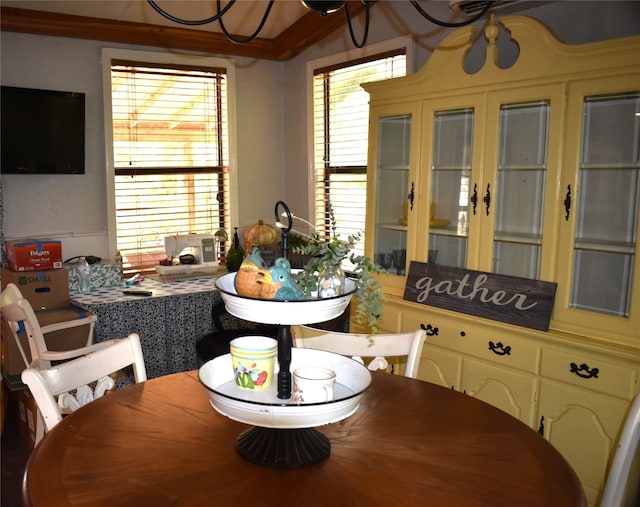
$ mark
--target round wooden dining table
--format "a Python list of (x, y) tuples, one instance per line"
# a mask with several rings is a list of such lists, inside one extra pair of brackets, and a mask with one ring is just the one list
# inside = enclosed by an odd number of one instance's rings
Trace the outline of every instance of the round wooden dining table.
[(168, 375), (124, 388), (95, 401), (66, 417), (40, 442), (29, 459), (23, 485), (23, 500), (29, 506), (200, 506), (209, 505), (232, 506), (351, 506), (370, 505), (472, 507), (586, 507), (584, 494), (575, 473), (556, 449), (529, 427), (499, 409), (464, 394), (426, 382), (384, 373), (375, 373), (356, 413), (344, 420), (318, 428), (331, 442), (330, 456), (319, 463), (294, 470), (273, 469), (247, 461), (236, 451), (236, 437), (249, 427), (215, 412), (196, 371)]

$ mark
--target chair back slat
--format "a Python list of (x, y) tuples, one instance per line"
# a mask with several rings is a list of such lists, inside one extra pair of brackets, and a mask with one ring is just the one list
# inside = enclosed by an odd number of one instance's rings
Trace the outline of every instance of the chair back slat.
[(51, 363), (41, 359), (42, 352), (47, 352), (47, 345), (39, 323), (31, 305), (23, 296), (15, 284), (9, 283), (2, 293), (1, 300), (1, 306), (2, 318), (7, 322), (25, 362), (25, 366), (29, 365), (18, 335), (23, 331), (26, 333), (31, 355), (31, 362), (36, 361), (38, 367), (49, 367)]
[[(411, 332), (388, 334), (377, 334), (373, 335), (335, 332), (329, 332), (307, 326), (292, 326), (292, 332), (294, 336), (296, 347), (324, 350), (355, 358), (369, 357), (374, 358), (386, 358), (406, 356), (407, 360), (404, 375), (410, 378), (416, 378), (426, 334), (424, 330), (418, 330)], [(383, 367), (385, 361), (375, 360), (368, 364), (371, 370)]]
[(139, 361), (133, 348), (140, 348), (139, 340), (135, 334), (127, 338), (110, 340), (100, 344), (109, 344), (96, 351), (83, 356), (49, 368), (40, 370), (40, 375), (47, 384), (50, 391), (54, 396), (73, 390), (82, 385), (91, 383), (104, 376), (118, 371), (130, 365), (135, 365), (134, 370), (137, 382), (146, 381), (146, 373), (144, 363)]
[[(58, 397), (75, 390), (80, 394), (86, 391), (85, 387), (89, 384), (103, 379), (129, 365), (133, 365), (136, 382), (142, 382), (147, 379), (145, 366), (138, 334), (133, 333), (125, 338), (112, 340), (95, 344), (92, 352), (78, 358), (47, 368), (27, 368), (22, 373), (22, 380), (29, 388), (37, 404), (48, 432), (62, 419), (62, 412), (58, 402)], [(67, 408), (75, 404), (62, 403)], [(81, 396), (76, 395), (76, 400), (80, 401)], [(93, 391), (89, 401), (93, 399)]]
[[(0, 297), (1, 304), (0, 308), (2, 319), (6, 321), (26, 367), (47, 368), (51, 366), (51, 361), (66, 360), (83, 355), (88, 350), (83, 348), (61, 351), (49, 351), (44, 335), (51, 332), (86, 326), (88, 330), (87, 334), (86, 347), (92, 346), (94, 326), (97, 318), (93, 313), (79, 318), (56, 323), (41, 327), (36, 315), (30, 303), (21, 293), (15, 284), (9, 282)], [(19, 336), (22, 332), (26, 335), (29, 348), (30, 359), (28, 359)]]

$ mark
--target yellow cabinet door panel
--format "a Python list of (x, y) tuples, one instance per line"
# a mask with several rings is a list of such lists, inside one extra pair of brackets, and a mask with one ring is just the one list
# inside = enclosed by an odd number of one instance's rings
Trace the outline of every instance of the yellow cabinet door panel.
[(542, 379), (540, 389), (540, 399), (537, 418), (542, 424), (544, 437), (558, 449), (573, 467), (581, 482), (590, 505), (598, 505), (614, 449), (625, 418), (629, 403), (624, 401), (550, 380)]
[(533, 428), (534, 424), (537, 383), (536, 377), (502, 368), (465, 357), (463, 360), (461, 389), (467, 394), (486, 402), (500, 409), (518, 419)]
[(418, 371), (418, 378), (441, 386), (458, 390), (460, 385), (460, 375), (462, 363), (462, 356), (436, 347), (427, 345), (423, 349), (422, 355)]

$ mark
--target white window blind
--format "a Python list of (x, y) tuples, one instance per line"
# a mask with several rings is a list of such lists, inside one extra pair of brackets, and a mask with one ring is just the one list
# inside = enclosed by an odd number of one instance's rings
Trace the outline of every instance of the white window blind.
[(362, 239), (354, 253), (363, 255), (365, 221), (369, 107), (369, 94), (359, 85), (363, 83), (404, 76), (406, 72), (406, 52), (404, 47), (394, 51), (315, 70), (313, 82), (314, 117), (315, 217), (318, 232), (328, 237), (335, 233), (343, 239), (360, 232)]
[(121, 252), (125, 272), (143, 272), (153, 270), (160, 260), (165, 259), (164, 238), (168, 235), (194, 233), (213, 233), (222, 228), (229, 230), (229, 219), (227, 84), (225, 69), (193, 68), (113, 60), (111, 66), (113, 142), (114, 159), (117, 248)]

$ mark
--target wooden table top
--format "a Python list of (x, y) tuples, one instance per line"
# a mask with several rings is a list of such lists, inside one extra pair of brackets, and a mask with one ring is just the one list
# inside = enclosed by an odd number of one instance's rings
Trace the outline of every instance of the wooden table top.
[(67, 417), (47, 435), (33, 453), (25, 471), (24, 498), (26, 505), (41, 506), (83, 505), (100, 506), (131, 505), (182, 505), (186, 506), (281, 505), (329, 506), (382, 505), (466, 507), (587, 506), (581, 486), (570, 466), (550, 444), (526, 425), (497, 409), (471, 397), (430, 383), (376, 372), (357, 412), (346, 420), (318, 428), (331, 440), (331, 455), (320, 463), (296, 470), (278, 470), (250, 463), (236, 452), (236, 437), (248, 427), (216, 413), (209, 403), (207, 394), (194, 371), (158, 378), (112, 393)]

